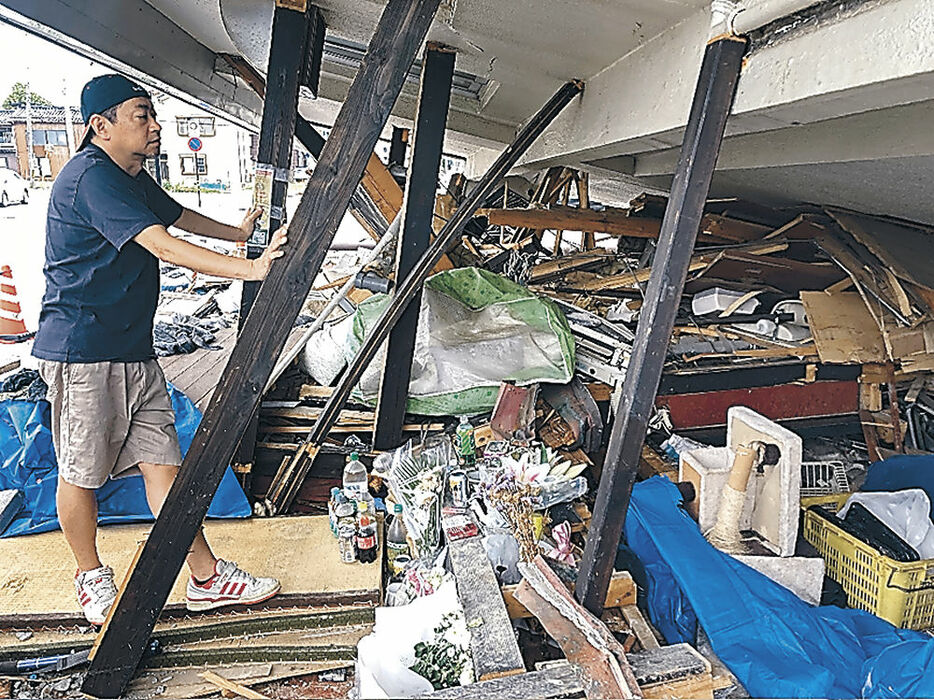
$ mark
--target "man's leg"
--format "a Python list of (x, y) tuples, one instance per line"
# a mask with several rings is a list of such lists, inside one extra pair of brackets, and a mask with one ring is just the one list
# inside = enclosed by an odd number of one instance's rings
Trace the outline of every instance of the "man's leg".
[(96, 546), (97, 516), (98, 509), (95, 490), (83, 488), (69, 483), (59, 476), (56, 497), (58, 517), (65, 538), (75, 557), (78, 570), (82, 572), (97, 569), (102, 566)]
[[(173, 482), (178, 472), (178, 466), (161, 465), (140, 463), (139, 468), (143, 476), (148, 503), (153, 514), (157, 517)], [(192, 575), (196, 580), (203, 581), (208, 579), (215, 574), (216, 559), (201, 531), (199, 531), (193, 542), (187, 558), (188, 565)]]

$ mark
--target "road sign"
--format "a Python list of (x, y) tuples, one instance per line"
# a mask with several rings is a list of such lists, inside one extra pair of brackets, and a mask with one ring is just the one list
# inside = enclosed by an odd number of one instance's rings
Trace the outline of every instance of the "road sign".
[(201, 134), (201, 126), (199, 122), (195, 120), (189, 120), (186, 126), (188, 135), (191, 137), (199, 137)]
[(195, 152), (200, 151), (203, 145), (201, 139), (196, 137), (193, 137), (188, 140), (188, 146), (190, 150)]

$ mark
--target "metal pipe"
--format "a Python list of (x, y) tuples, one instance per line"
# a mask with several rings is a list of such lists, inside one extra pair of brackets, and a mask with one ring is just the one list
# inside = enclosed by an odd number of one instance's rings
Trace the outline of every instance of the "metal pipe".
[(727, 25), (730, 31), (736, 35), (745, 35), (777, 20), (819, 3), (814, 0), (758, 0), (747, 0), (740, 4), (736, 11), (730, 15)]
[(354, 286), (356, 275), (380, 256), (385, 249), (393, 242), (398, 234), (401, 224), (401, 216), (397, 215), (379, 242), (373, 247), (358, 268), (356, 272), (350, 275), (345, 283), (331, 299), (312, 324), (302, 335), (300, 339), (285, 352), (280, 357), (273, 369), (269, 380), (263, 393), (268, 392), (274, 383), (297, 356), (313, 334), (320, 330), (329, 317)]

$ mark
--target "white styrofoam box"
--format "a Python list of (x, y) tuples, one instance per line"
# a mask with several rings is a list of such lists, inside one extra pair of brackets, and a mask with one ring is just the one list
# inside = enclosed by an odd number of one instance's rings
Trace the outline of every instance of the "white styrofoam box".
[[(714, 287), (697, 293), (692, 297), (692, 310), (695, 315), (702, 315), (723, 311), (742, 297), (744, 293), (718, 287)], [(753, 313), (759, 307), (759, 300), (751, 298), (739, 306), (733, 313)]]
[(822, 591), (825, 571), (825, 562), (821, 556), (809, 557), (794, 556), (788, 557), (781, 557), (750, 555), (734, 555), (736, 559), (746, 564), (792, 592), (804, 601), (814, 605), (819, 605)]
[(680, 460), (679, 479), (694, 482), (697, 497), (689, 509), (697, 519), (702, 532), (706, 533), (716, 522), (720, 499), (729, 476), (735, 448), (756, 440), (779, 445), (781, 456), (778, 465), (764, 467), (761, 474), (754, 468), (747, 485), (746, 498), (740, 524), (741, 530), (752, 530), (761, 538), (764, 545), (781, 556), (786, 557), (794, 553), (797, 534), (801, 479), (802, 444), (800, 437), (747, 407), (733, 406), (727, 412), (727, 447), (706, 448), (683, 453)]

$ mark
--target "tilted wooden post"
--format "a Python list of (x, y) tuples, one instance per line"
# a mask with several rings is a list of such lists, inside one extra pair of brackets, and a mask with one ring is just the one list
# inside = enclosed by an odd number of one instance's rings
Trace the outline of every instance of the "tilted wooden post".
[(601, 614), (619, 543), (648, 422), (651, 415), (675, 319), (725, 127), (732, 104), (746, 46), (746, 40), (733, 36), (713, 40), (706, 48), (680, 155), (660, 233), (658, 246), (636, 332), (636, 336), (614, 421), (575, 592), (577, 599), (596, 616)]
[(271, 504), (281, 512), (291, 503), (319, 451), (323, 440), (336, 422), (342, 408), (365, 368), (372, 359), (409, 303), (420, 290), (424, 282), (480, 206), (528, 148), (567, 104), (585, 88), (581, 81), (573, 80), (562, 86), (526, 124), (514, 140), (502, 153), (471, 191), (442, 229), (437, 234), (431, 245), (406, 278), (398, 283), (392, 299), (370, 330), (354, 359), (348, 366), (301, 448), (295, 455), (284, 478), (278, 481), (267, 497)]
[(118, 697), (123, 693), (145, 651), (151, 633), (233, 452), (238, 438), (257, 407), (274, 364), (316, 276), (417, 51), (441, 0), (388, 0), (364, 58), (290, 226), (290, 241), (284, 257), (275, 262), (257, 297), (168, 497), (101, 633), (82, 691), (96, 697)]
[[(395, 280), (403, 280), (430, 245), (439, 171), (456, 54), (451, 49), (431, 43), (425, 49), (415, 127), (414, 142), (403, 206), (403, 221), (397, 249)], [(390, 333), (380, 386), (373, 435), (373, 448), (383, 450), (398, 446), (402, 440), (402, 430), (414, 351), (421, 295), (419, 291), (413, 298), (404, 313)]]

